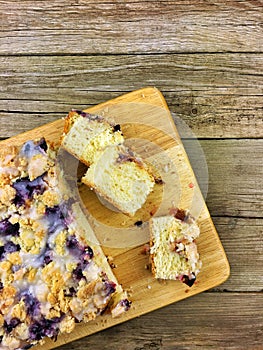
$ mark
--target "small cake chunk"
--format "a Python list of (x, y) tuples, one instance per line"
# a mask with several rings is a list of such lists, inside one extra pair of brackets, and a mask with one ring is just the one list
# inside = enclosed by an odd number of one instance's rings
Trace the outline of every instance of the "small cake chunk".
[(88, 166), (90, 166), (99, 156), (102, 151), (108, 146), (122, 144), (124, 140), (119, 124), (112, 124), (104, 118), (100, 116), (94, 115), (82, 111), (72, 110), (65, 119), (64, 132), (62, 143), (63, 148), (73, 155), (82, 162)]
[(153, 218), (150, 219), (150, 251), (152, 266), (152, 272), (156, 279), (161, 279), (180, 280), (189, 286), (193, 285), (202, 265), (199, 256), (195, 239), (199, 236), (200, 232), (199, 228), (194, 219), (189, 213), (181, 209), (175, 212), (175, 215), (171, 215)]
[(138, 209), (140, 209), (145, 202), (149, 194), (153, 189), (155, 183), (155, 179), (147, 165), (143, 161), (143, 160), (125, 146), (121, 145), (122, 146), (111, 146), (106, 148), (97, 161), (92, 164), (82, 179), (82, 182), (95, 190), (99, 194), (121, 211), (129, 216), (133, 216)]

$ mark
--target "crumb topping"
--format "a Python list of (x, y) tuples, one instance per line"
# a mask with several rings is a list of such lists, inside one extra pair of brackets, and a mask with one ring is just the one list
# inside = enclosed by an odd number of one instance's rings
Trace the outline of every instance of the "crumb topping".
[(74, 328), (76, 322), (93, 320), (98, 314), (104, 311), (116, 289), (115, 283), (110, 281), (106, 275), (94, 260), (94, 253), (91, 247), (80, 237), (71, 208), (70, 202), (59, 189), (59, 170), (56, 163), (56, 152), (43, 140), (35, 141), (28, 141), (19, 148), (15, 147), (3, 151), (0, 156), (0, 336), (0, 349), (26, 349), (38, 343), (42, 344), (45, 337), (49, 337), (55, 340), (60, 333), (70, 333)]

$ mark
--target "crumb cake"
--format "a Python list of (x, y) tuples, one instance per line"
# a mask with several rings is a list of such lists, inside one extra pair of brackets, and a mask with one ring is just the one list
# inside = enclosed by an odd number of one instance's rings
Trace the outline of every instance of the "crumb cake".
[(142, 159), (128, 148), (122, 145), (116, 146), (108, 146), (97, 160), (91, 165), (82, 179), (82, 182), (94, 190), (121, 211), (129, 216), (133, 216), (139, 208), (140, 209), (145, 202), (149, 194), (153, 189), (155, 183), (155, 179), (150, 169)]
[(129, 308), (130, 302), (126, 299), (121, 287), (117, 282), (100, 247), (95, 244), (91, 244), (78, 227), (74, 214), (72, 200), (62, 192), (59, 183), (59, 172), (56, 162), (56, 152), (42, 139), (37, 141), (28, 141), (18, 148), (14, 147), (1, 151), (0, 160), (0, 349), (28, 349), (39, 343), (43, 343), (46, 336), (55, 340), (60, 333), (70, 333), (74, 328), (76, 323), (91, 321), (111, 306), (112, 316), (117, 316)]
[(190, 286), (194, 284), (197, 275), (201, 267), (201, 263), (195, 239), (199, 236), (200, 232), (199, 228), (194, 219), (187, 211), (180, 209), (174, 209), (170, 215), (152, 218), (150, 220), (150, 252), (153, 276), (158, 279), (164, 279), (179, 280)]
[(82, 182), (96, 191), (99, 195), (125, 214), (130, 216), (134, 216), (135, 212), (142, 207), (146, 200), (148, 195), (153, 189), (155, 181), (154, 177), (149, 168), (141, 158), (133, 152), (124, 146), (124, 139), (120, 125), (108, 121), (104, 118), (100, 116), (94, 115), (81, 111), (73, 110), (68, 115), (65, 120), (62, 144), (63, 148), (89, 167), (88, 170), (82, 179)]
[(65, 119), (64, 130), (62, 145), (66, 150), (88, 166), (92, 164), (103, 150), (109, 145), (123, 144), (124, 140), (121, 130), (120, 125), (118, 124), (111, 123), (101, 116), (93, 115), (82, 111), (72, 110)]

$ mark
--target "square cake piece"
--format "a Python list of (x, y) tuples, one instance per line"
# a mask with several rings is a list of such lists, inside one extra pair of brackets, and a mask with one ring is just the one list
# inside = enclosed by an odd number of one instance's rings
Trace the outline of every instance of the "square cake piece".
[(150, 251), (153, 275), (158, 279), (180, 280), (189, 286), (192, 286), (201, 267), (201, 263), (195, 239), (199, 236), (200, 232), (199, 228), (194, 219), (189, 213), (180, 209), (174, 211), (176, 215), (170, 215), (159, 217), (150, 218)]
[(95, 190), (99, 194), (121, 211), (129, 216), (133, 216), (138, 209), (140, 209), (145, 202), (149, 194), (153, 189), (155, 183), (155, 179), (150, 169), (142, 159), (126, 147), (122, 145), (118, 146), (111, 146), (107, 147), (98, 159), (91, 165), (86, 174), (82, 177), (82, 182)]
[(124, 140), (119, 124), (115, 124), (111, 123), (101, 116), (93, 115), (82, 111), (72, 110), (65, 119), (64, 134), (62, 142), (62, 146), (70, 153), (86, 165), (89, 166), (98, 158), (100, 154), (107, 146), (112, 145), (122, 144)]
[(110, 307), (113, 316), (117, 316), (129, 308), (130, 303), (114, 275), (101, 248), (92, 236), (88, 236), (78, 224), (72, 200), (63, 191), (63, 186), (60, 186), (60, 170), (57, 164), (56, 152), (47, 143), (43, 138), (37, 142), (29, 141), (18, 148), (12, 147), (1, 151), (0, 158), (0, 349), (30, 349), (34, 344), (43, 343), (45, 336), (54, 339), (61, 333), (69, 333), (74, 329), (75, 323), (91, 321)]

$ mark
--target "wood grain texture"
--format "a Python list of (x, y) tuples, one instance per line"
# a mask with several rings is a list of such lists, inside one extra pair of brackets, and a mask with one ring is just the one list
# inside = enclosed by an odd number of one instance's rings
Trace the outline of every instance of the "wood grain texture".
[(76, 0), (68, 2), (61, 0), (52, 1), (52, 4), (42, 0), (37, 2), (27, 1), (1, 0), (0, 5), (1, 20), (0, 44), (0, 54), (46, 54), (48, 49), (48, 54), (81, 54), (94, 53), (113, 54), (142, 52), (146, 53), (169, 52), (234, 52), (263, 52), (262, 19), (262, 2), (258, 0), (243, 1), (233, 0), (219, 0), (212, 2), (202, 0), (185, 2), (177, 1), (117, 1), (89, 2)]
[(255, 140), (219, 140), (210, 142), (205, 140), (200, 141), (203, 150), (207, 160), (209, 177), (209, 186), (207, 198), (207, 202), (208, 206), (211, 210), (212, 215), (248, 217), (262, 217), (263, 204), (262, 177), (263, 168), (262, 165), (262, 153), (263, 139), (257, 139)]
[(262, 294), (256, 293), (204, 293), (194, 297), (169, 306), (123, 324), (66, 345), (59, 347), (58, 350), (80, 350), (88, 348), (95, 350), (188, 350), (230, 349), (233, 350), (261, 350), (263, 341), (263, 313), (262, 304), (263, 298)]
[[(115, 97), (125, 92), (146, 86), (155, 85), (163, 92), (169, 106), (174, 115), (182, 119), (186, 122), (197, 137), (263, 137), (263, 105), (262, 101), (263, 89), (262, 76), (263, 54), (198, 54), (188, 55), (180, 54), (174, 55), (91, 56), (79, 57), (72, 56), (38, 57), (0, 57), (0, 79), (1, 83), (0, 96), (0, 122), (2, 126), (0, 132), (0, 137), (8, 137), (44, 124), (64, 115), (72, 108), (85, 108)], [(18, 117), (21, 121), (17, 124)]]
[(231, 269), (230, 278), (224, 283), (217, 287), (214, 291), (249, 292), (263, 292), (263, 278), (262, 274), (263, 258), (263, 219), (244, 219), (236, 217), (214, 217), (213, 220), (228, 257)]
[[(202, 188), (206, 189), (208, 184), (208, 189), (206, 201), (212, 215), (235, 217), (262, 217), (262, 203), (263, 199), (262, 184), (263, 169), (261, 160), (263, 155), (263, 139), (241, 139), (239, 140), (198, 140), (201, 148), (197, 148), (198, 144), (196, 140), (183, 140), (184, 144), (187, 151), (193, 168)], [(200, 161), (202, 153), (207, 165), (207, 171), (204, 167), (204, 162)]]

